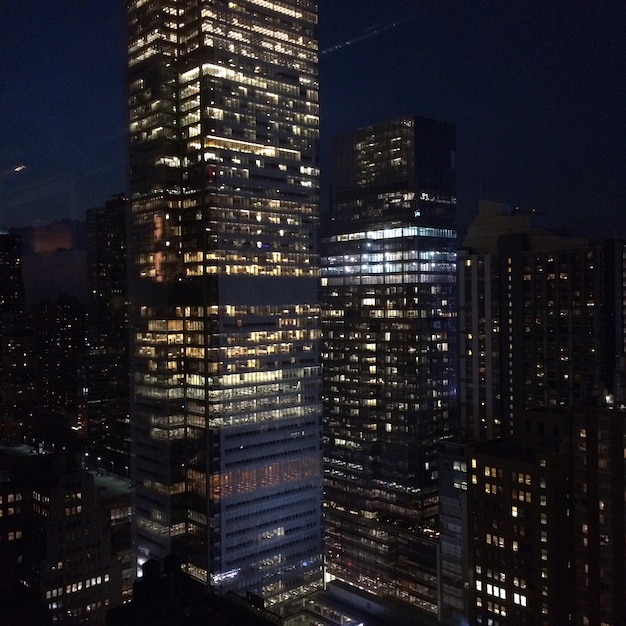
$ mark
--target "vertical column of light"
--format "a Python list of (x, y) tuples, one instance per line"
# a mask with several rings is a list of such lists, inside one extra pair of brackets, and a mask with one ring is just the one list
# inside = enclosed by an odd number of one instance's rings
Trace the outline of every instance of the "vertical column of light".
[(129, 269), (129, 291), (131, 302), (131, 367), (132, 385), (131, 409), (133, 454), (132, 473), (137, 485), (136, 537), (139, 563), (150, 556), (162, 557), (171, 551), (170, 535), (179, 533), (181, 520), (173, 520), (171, 495), (183, 492), (181, 477), (172, 471), (172, 442), (179, 442), (184, 428), (181, 415), (183, 326), (181, 318), (174, 313), (169, 286), (178, 274), (180, 252), (178, 218), (180, 191), (180, 163), (178, 144), (176, 65), (179, 4), (176, 0), (165, 0), (149, 3), (138, 0), (127, 4), (129, 128), (130, 136), (130, 162)]

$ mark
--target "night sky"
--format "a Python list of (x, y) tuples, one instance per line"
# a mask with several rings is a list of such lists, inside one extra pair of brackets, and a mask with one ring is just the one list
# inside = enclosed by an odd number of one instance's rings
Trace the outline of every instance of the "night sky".
[[(329, 139), (335, 133), (400, 115), (417, 114), (457, 124), (459, 223), (463, 228), (475, 212), (479, 196), (546, 211), (555, 227), (605, 236), (626, 236), (626, 2), (610, 0), (470, 0), (320, 0), (321, 164), (326, 165)], [(83, 219), (86, 207), (97, 206), (125, 189), (125, 146), (123, 2), (84, 0), (21, 0), (4, 7), (0, 55), (0, 225), (18, 226), (65, 218)], [(22, 163), (27, 169), (13, 172)]]

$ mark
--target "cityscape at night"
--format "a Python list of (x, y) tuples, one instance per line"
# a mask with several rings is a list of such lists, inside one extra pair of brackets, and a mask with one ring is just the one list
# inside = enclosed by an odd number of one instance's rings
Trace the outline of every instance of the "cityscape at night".
[(122, 0), (104, 3), (25, 0), (7, 12), (0, 58), (0, 611), (2, 624), (125, 626), (147, 625), (408, 626), (618, 626), (626, 621), (626, 122), (626, 6), (621, 2), (436, 2), (348, 0)]

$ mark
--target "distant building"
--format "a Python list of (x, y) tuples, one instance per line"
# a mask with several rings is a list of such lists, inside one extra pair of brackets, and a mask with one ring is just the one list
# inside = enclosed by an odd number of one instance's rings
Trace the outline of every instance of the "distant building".
[(437, 444), (457, 433), (456, 406), (456, 235), (455, 128), (449, 124), (414, 116), (387, 121), (338, 137), (334, 144), (332, 209), (323, 222), (321, 246), (322, 265), (321, 298), (322, 303), (326, 553), (328, 577), (349, 583), (380, 596), (395, 598), (436, 614), (438, 609), (437, 574)]
[[(0, 518), (2, 566), (10, 569), (21, 584), (37, 593), (46, 606), (53, 623), (103, 625), (107, 608), (121, 603), (123, 598), (123, 573), (130, 549), (130, 509), (132, 493), (127, 482), (120, 490), (124, 495), (114, 504), (103, 505), (104, 497), (96, 476), (82, 469), (63, 453), (52, 453), (23, 446), (12, 445), (0, 448), (0, 468), (3, 478), (0, 482), (1, 514)], [(114, 546), (111, 523), (124, 516), (127, 529), (124, 540), (118, 532)]]
[[(579, 407), (572, 409), (546, 409), (526, 412), (525, 430), (507, 439), (467, 445), (456, 450), (458, 462), (467, 464), (466, 512), (460, 505), (458, 520), (467, 519), (468, 535), (462, 555), (467, 554), (468, 572), (462, 581), (446, 577), (452, 584), (445, 596), (443, 625), (476, 624), (516, 624), (596, 626), (621, 623), (626, 612), (625, 561), (626, 542), (624, 493), (626, 486), (626, 410), (615, 407)], [(442, 562), (451, 561), (442, 529)], [(450, 596), (462, 598), (463, 609), (450, 600)], [(459, 531), (453, 539), (464, 538), (464, 533)], [(442, 493), (442, 509), (447, 500)]]
[(39, 382), (40, 403), (38, 409), (39, 437), (50, 440), (66, 440), (70, 427), (78, 427), (80, 371), (86, 349), (86, 306), (69, 294), (61, 293), (55, 301), (45, 300), (33, 307), (33, 325), (36, 335), (36, 353), (40, 377)]
[(0, 315), (22, 312), (24, 307), (24, 287), (22, 271), (22, 261), (21, 238), (19, 234), (0, 227)]
[[(597, 241), (551, 232), (536, 211), (523, 211), (497, 203), (482, 203), (476, 221), (470, 226), (459, 256), (460, 396), (461, 418), (469, 445), (460, 445), (449, 462), (467, 465), (467, 498), (453, 488), (453, 474), (442, 475), (442, 492), (450, 495), (451, 510), (459, 512), (457, 532), (451, 532), (448, 544), (464, 546), (459, 559), (442, 556), (442, 565), (470, 563), (468, 579), (448, 578), (453, 598), (464, 599), (470, 623), (498, 625), (511, 623), (596, 625), (619, 623), (624, 614), (624, 421), (620, 407), (624, 401), (626, 247), (621, 240)], [(450, 602), (447, 624), (461, 624), (458, 603)]]
[(624, 345), (625, 341), (623, 284), (626, 277), (626, 254), (623, 242), (616, 240), (598, 242), (556, 234), (545, 229), (534, 212), (525, 213), (497, 203), (482, 203), (476, 221), (470, 226), (459, 256), (460, 398), (461, 416), (466, 434), (475, 440), (487, 440), (511, 435), (514, 428), (521, 428), (525, 409), (566, 407), (605, 403), (607, 397), (621, 399), (624, 393)]
[(126, 239), (127, 200), (122, 195), (107, 202), (103, 207), (87, 210), (87, 236), (88, 290), (87, 309), (88, 315), (86, 352), (81, 370), (81, 379), (82, 427), (90, 465), (103, 467), (122, 476), (128, 476), (130, 465), (130, 437), (128, 347), (129, 338)]
[(38, 402), (38, 377), (39, 369), (36, 355), (34, 330), (30, 319), (25, 310), (22, 264), (21, 235), (16, 232), (0, 229), (0, 436), (10, 440), (21, 441), (32, 434), (32, 417)]

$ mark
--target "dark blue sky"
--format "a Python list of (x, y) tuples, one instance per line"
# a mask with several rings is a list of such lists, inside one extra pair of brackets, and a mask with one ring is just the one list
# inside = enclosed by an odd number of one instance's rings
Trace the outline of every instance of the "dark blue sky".
[[(320, 55), (323, 155), (332, 134), (395, 116), (414, 113), (456, 123), (457, 131), (460, 215), (461, 226), (471, 218), (479, 195), (547, 211), (555, 226), (626, 238), (626, 2), (576, 0), (454, 0), (320, 0)], [(86, 208), (97, 205), (125, 188), (125, 137), (123, 31), (124, 2), (83, 0), (20, 0), (5, 8), (0, 49), (0, 224), (21, 225), (67, 217), (82, 219)], [(11, 171), (19, 163), (28, 167), (20, 173)]]

